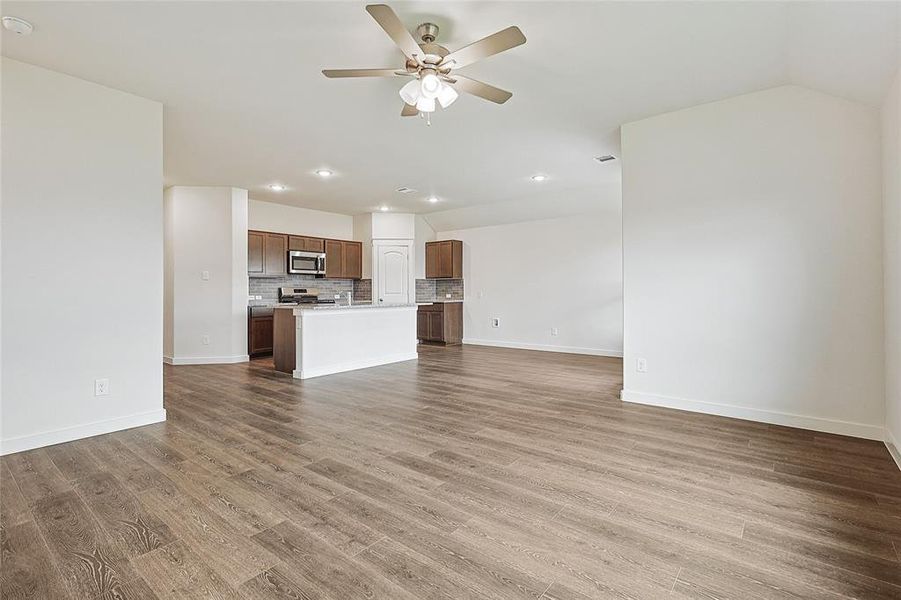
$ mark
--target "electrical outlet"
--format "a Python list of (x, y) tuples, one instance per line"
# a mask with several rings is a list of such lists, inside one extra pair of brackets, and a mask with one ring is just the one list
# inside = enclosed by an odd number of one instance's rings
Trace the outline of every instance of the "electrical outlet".
[(642, 373), (647, 373), (647, 360), (644, 358), (636, 358), (636, 371)]
[(201, 338), (201, 343), (204, 345), (209, 345), (210, 343), (210, 337), (207, 335), (203, 335)]
[(204, 269), (201, 273), (201, 279), (205, 281), (211, 280), (210, 279), (210, 271)]
[(499, 328), (500, 326), (500, 322), (499, 318), (495, 317), (491, 319), (491, 327), (495, 328)]
[(558, 328), (554, 327), (552, 328), (551, 329), (551, 336), (558, 336), (559, 330), (558, 332)]
[(104, 378), (102, 379), (96, 379), (94, 383), (95, 383), (94, 396), (101, 396), (108, 395), (110, 386), (109, 379)]
[(452, 294), (448, 293), (446, 293), (445, 296), (446, 299), (450, 299), (452, 296)]

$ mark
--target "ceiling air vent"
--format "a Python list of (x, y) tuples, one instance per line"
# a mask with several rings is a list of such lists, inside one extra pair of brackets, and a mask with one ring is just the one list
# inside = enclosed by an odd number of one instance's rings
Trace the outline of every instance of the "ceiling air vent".
[(616, 159), (613, 155), (602, 155), (604, 156), (599, 156), (595, 157), (596, 161), (601, 163), (611, 161)]
[(396, 192), (404, 194), (407, 194), (416, 192), (416, 190), (408, 187), (400, 187), (396, 189)]

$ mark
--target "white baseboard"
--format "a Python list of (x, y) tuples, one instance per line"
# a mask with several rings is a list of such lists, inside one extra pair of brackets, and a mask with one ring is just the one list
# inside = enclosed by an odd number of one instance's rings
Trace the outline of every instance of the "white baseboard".
[(5, 455), (104, 434), (165, 421), (166, 417), (165, 408), (141, 413), (59, 429), (52, 431), (13, 438), (0, 441), (0, 455)]
[(828, 419), (817, 417), (729, 405), (687, 399), (627, 390), (622, 390), (621, 399), (626, 402), (663, 407), (767, 423), (874, 440), (884, 440), (885, 431), (882, 426)]
[(530, 344), (515, 342), (502, 341), (468, 338), (462, 340), (463, 344), (506, 348), (532, 350), (551, 352), (589, 355), (611, 357), (623, 357), (623, 351), (581, 347), (563, 346), (536, 344)]
[(885, 427), (885, 433), (884, 442), (889, 452), (899, 469), (901, 469), (901, 446), (899, 446), (898, 442), (888, 427)]
[(245, 355), (227, 356), (201, 357), (179, 357), (163, 356), (163, 362), (172, 365), (195, 365), (218, 364), (232, 364), (250, 361), (249, 355)]
[(418, 354), (415, 352), (383, 356), (367, 360), (355, 361), (351, 362), (334, 364), (316, 368), (296, 369), (292, 372), (294, 377), (300, 379), (305, 379), (349, 371), (418, 359)]

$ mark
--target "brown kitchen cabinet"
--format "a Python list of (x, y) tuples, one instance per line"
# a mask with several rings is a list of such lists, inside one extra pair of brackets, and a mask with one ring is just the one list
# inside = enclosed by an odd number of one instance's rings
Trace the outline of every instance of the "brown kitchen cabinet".
[(425, 274), (427, 279), (459, 279), (463, 277), (463, 245), (461, 240), (444, 240), (425, 243)]
[(305, 236), (298, 236), (290, 235), (288, 238), (288, 249), (290, 250), (316, 252), (324, 252), (324, 240), (321, 238), (317, 238)]
[(335, 240), (325, 240), (326, 268), (326, 278), (362, 279), (362, 242)]
[(422, 305), (418, 307), (417, 316), (417, 336), (420, 341), (427, 342), (442, 343), (446, 345), (458, 344), (462, 343), (463, 331), (462, 303), (439, 303), (428, 305)]
[(257, 356), (272, 353), (273, 349), (273, 309), (270, 307), (250, 307), (248, 314), (248, 354), (251, 356)]
[(288, 235), (254, 231), (248, 231), (248, 274), (252, 276), (282, 276), (287, 274), (287, 257)]

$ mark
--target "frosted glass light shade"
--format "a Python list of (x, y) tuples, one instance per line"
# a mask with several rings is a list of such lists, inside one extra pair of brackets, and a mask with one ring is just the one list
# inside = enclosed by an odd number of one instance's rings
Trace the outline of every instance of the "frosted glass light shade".
[(420, 82), (416, 80), (411, 80), (400, 89), (399, 93), (404, 102), (410, 105), (416, 105), (421, 95), (420, 90)]
[(435, 99), (422, 96), (420, 96), (415, 105), (417, 109), (421, 112), (433, 112), (435, 109)]
[(442, 82), (441, 85), (441, 89), (438, 94), (437, 99), (442, 108), (446, 108), (452, 104), (458, 97), (458, 94), (454, 88), (447, 84)]
[(420, 89), (421, 95), (427, 98), (435, 99), (441, 91), (442, 83), (434, 73), (428, 73), (423, 76), (420, 81)]

